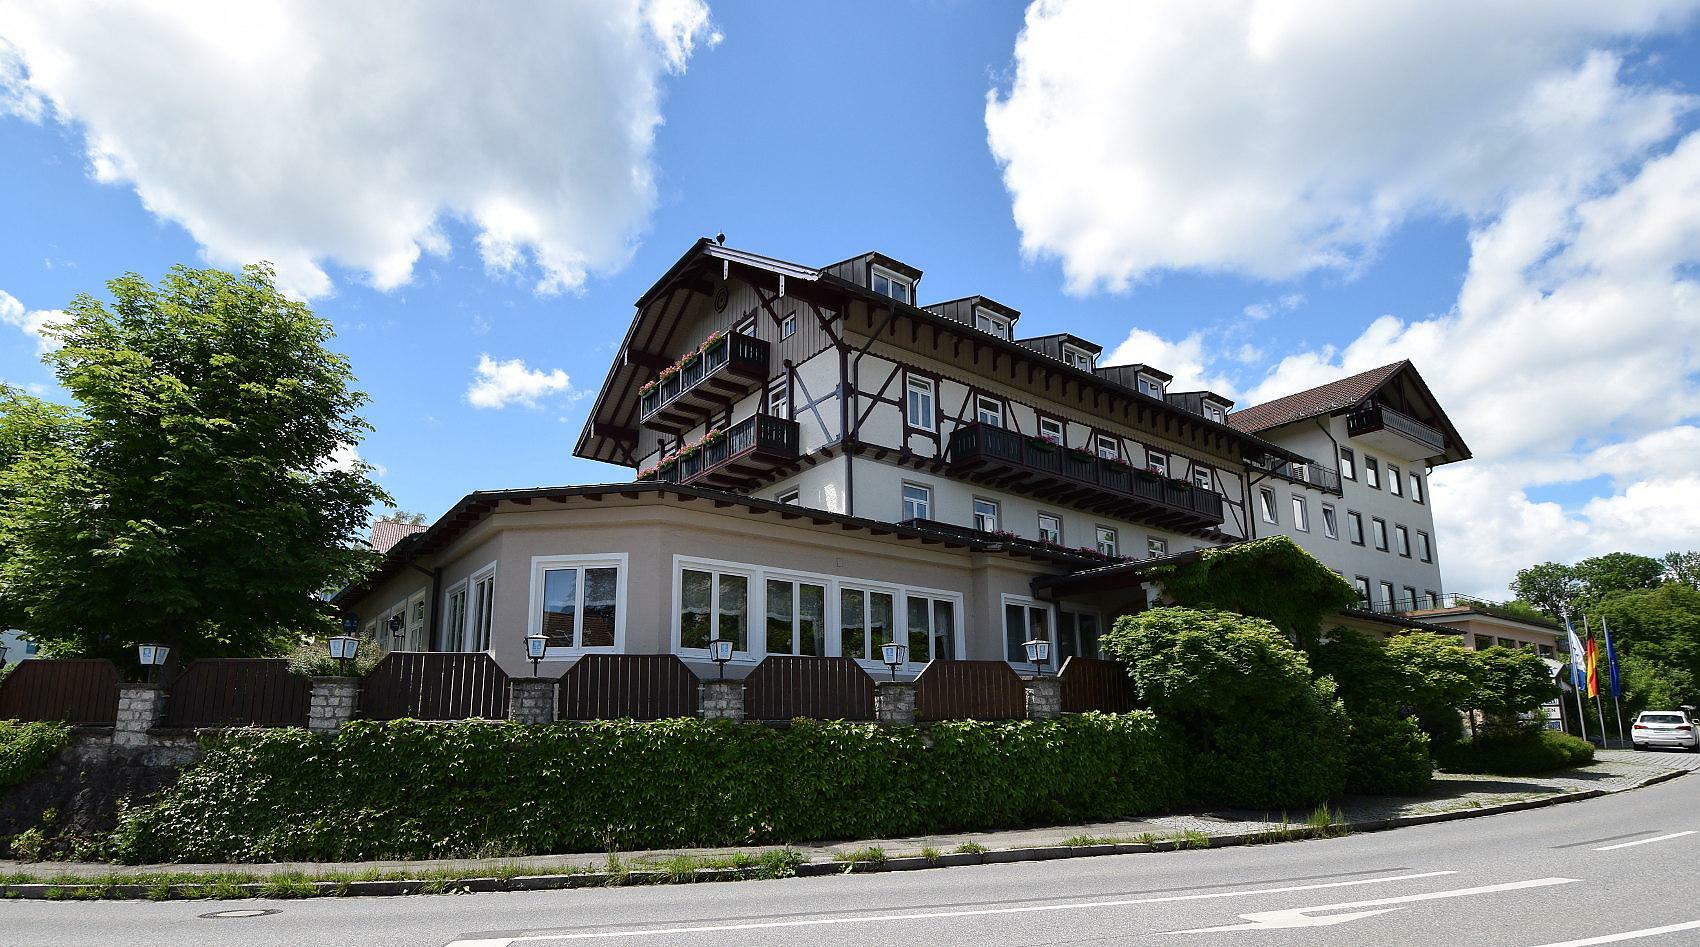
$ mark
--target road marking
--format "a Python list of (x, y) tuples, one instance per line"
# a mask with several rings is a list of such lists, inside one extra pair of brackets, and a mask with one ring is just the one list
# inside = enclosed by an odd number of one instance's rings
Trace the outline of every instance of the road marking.
[(1217, 899), (1340, 888), (1452, 875), (1458, 872), (1449, 870), (1345, 881), (1223, 892), (966, 910), (941, 911), (777, 921), (555, 934), (524, 935), (453, 941), (446, 947), (506, 947), (521, 943), (655, 936), (886, 922), (897, 922), (1058, 911)]
[(1539, 947), (1580, 947), (1617, 942), (1700, 928), (1700, 920), (1622, 933), (1542, 945)]
[(1688, 830), (1653, 837), (1596, 848), (1593, 851), (1608, 851), (1658, 842), (1696, 834), (1697, 830)]
[(1596, 845), (1607, 842), (1612, 842), (1652, 834), (1657, 829), (1650, 829), (1634, 832), (1553, 846), (1549, 847), (1555, 849), (1564, 849)]
[[(1249, 923), (1183, 930), (1174, 933), (1199, 933), (1244, 930), (1264, 930), (1335, 925), (1401, 909), (1382, 905), (1395, 905), (1574, 883), (1581, 879), (1560, 878), (1553, 877), (1525, 881), (1336, 904), (1240, 914)], [(1378, 909), (1318, 917), (1312, 917), (1309, 913), (1353, 908), (1374, 908)]]

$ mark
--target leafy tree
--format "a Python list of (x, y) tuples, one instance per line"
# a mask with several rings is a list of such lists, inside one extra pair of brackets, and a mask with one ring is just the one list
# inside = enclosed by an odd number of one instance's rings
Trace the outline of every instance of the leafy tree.
[(1285, 536), (1274, 536), (1203, 551), (1195, 561), (1156, 570), (1162, 581), (1165, 596), (1176, 605), (1199, 609), (1219, 609), (1268, 620), (1308, 651), (1316, 645), (1324, 616), (1358, 603), (1357, 593), (1344, 579)]
[[(24, 490), (37, 476), (40, 468), (52, 468), (78, 435), (80, 429), (78, 419), (68, 410), (4, 385), (0, 385), (0, 511), (13, 508)], [(26, 617), (16, 603), (0, 594), (0, 629), (21, 627)], [(0, 563), (10, 561), (15, 555), (6, 517), (0, 513)]]
[(1700, 687), (1694, 674), (1687, 670), (1632, 655), (1620, 658), (1620, 668), (1624, 686), (1623, 711), (1628, 721), (1643, 710), (1673, 709), (1687, 704), (1700, 706)]
[(1584, 585), (1573, 567), (1558, 562), (1546, 562), (1517, 571), (1510, 588), (1517, 598), (1549, 616), (1556, 618), (1573, 609), (1574, 604), (1584, 590)]
[(1420, 631), (1388, 639), (1385, 645), (1388, 657), (1400, 676), (1398, 701), (1415, 716), (1435, 747), (1440, 747), (1458, 740), (1462, 734), (1461, 711), (1468, 706), (1479, 687), (1480, 671), (1475, 652), (1463, 647), (1455, 636)]
[(1592, 610), (1590, 618), (1605, 619), (1621, 659), (1630, 656), (1700, 679), (1700, 591), (1674, 582), (1657, 588), (1623, 593), (1609, 597)]
[(1600, 556), (1582, 560), (1576, 564), (1573, 570), (1575, 576), (1583, 585), (1582, 599), (1591, 605), (1617, 593), (1658, 588), (1662, 582), (1666, 567), (1660, 559), (1624, 552), (1614, 552)]
[[(357, 443), (369, 426), (356, 414), (366, 397), (354, 390), (347, 360), (324, 348), (333, 334), (329, 324), (276, 290), (270, 268), (253, 265), (240, 274), (176, 267), (156, 287), (133, 273), (109, 282), (111, 306), (85, 294), (70, 304), (67, 323), (51, 330), (62, 346), (47, 357), (80, 409), (50, 424), (61, 436), (42, 447), (28, 447), (7, 467), (0, 533), (7, 554), (0, 566), (0, 609), (52, 654), (85, 654), (132, 661), (135, 643), (153, 639), (171, 646), (175, 657), (282, 653), (303, 635), (331, 628), (318, 594), (364, 574), (373, 557), (356, 542), (370, 506), (389, 499), (369, 478), (367, 465), (336, 466), (329, 460), (338, 448)], [(43, 409), (12, 399), (0, 429), (43, 423)]]
[(1681, 552), (1673, 551), (1666, 554), (1661, 560), (1665, 570), (1665, 577), (1668, 581), (1686, 586), (1700, 591), (1700, 551)]
[(1531, 712), (1553, 698), (1558, 691), (1547, 664), (1530, 650), (1496, 646), (1475, 652), (1476, 685), (1465, 706), (1483, 712), (1491, 720), (1511, 726), (1520, 714)]

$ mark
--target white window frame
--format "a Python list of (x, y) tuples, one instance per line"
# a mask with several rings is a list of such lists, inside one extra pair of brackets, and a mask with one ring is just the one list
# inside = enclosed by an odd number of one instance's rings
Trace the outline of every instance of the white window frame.
[[(1037, 423), (1039, 436), (1043, 439), (1060, 446), (1064, 445), (1066, 441), (1064, 424), (1061, 420), (1047, 416), (1039, 416)], [(1047, 431), (1049, 425), (1053, 430)]]
[(1215, 492), (1214, 479), (1212, 468), (1194, 465), (1193, 474), (1193, 481), (1195, 486), (1208, 492)]
[[(748, 584), (747, 613), (750, 624), (748, 630), (750, 649), (746, 652), (735, 651), (730, 666), (753, 667), (769, 655), (766, 649), (767, 579), (807, 582), (827, 588), (823, 619), (826, 623), (825, 649), (828, 655), (842, 655), (841, 590), (849, 588), (893, 593), (897, 612), (893, 615), (894, 630), (901, 630), (900, 643), (908, 644), (908, 599), (912, 597), (950, 602), (954, 626), (950, 632), (953, 653), (959, 656), (966, 654), (964, 596), (960, 591), (914, 586), (702, 557), (674, 555), (668, 641), (671, 652), (687, 660), (707, 661), (708, 651), (681, 647), (682, 574), (686, 569), (743, 576)], [(899, 669), (912, 674), (926, 663), (926, 656), (909, 655), (908, 663)], [(878, 656), (872, 660), (854, 659), (871, 672), (889, 672)], [(936, 616), (936, 611), (929, 605), (929, 616)], [(717, 597), (710, 607), (718, 609)]]
[[(767, 652), (768, 592), (767, 587), (770, 582), (790, 583), (792, 588), (791, 651), (777, 653), (787, 656), (818, 657), (832, 656), (835, 646), (833, 631), (837, 610), (834, 601), (836, 586), (831, 577), (780, 569), (765, 569), (761, 581), (762, 610), (751, 613), (752, 625), (759, 621), (759, 627), (752, 627), (750, 631), (752, 650), (758, 634), (764, 654), (775, 652)], [(801, 650), (801, 627), (800, 588), (803, 584), (822, 588), (821, 620), (823, 624), (821, 640), (821, 655), (806, 655)]]
[[(467, 581), (469, 590), (468, 605), (468, 617), (463, 642), (463, 652), (494, 652), (493, 620), (497, 590), (497, 561), (492, 561), (469, 575)], [(480, 619), (477, 590), (486, 580), (490, 584), (489, 604), (486, 614), (489, 628), (481, 630), (478, 626)], [(476, 648), (479, 638), (487, 633), (488, 637), (485, 648)]]
[(1213, 402), (1203, 401), (1203, 408), (1206, 418), (1217, 423), (1225, 423), (1225, 417), (1226, 413), (1223, 407)]
[[(936, 385), (934, 379), (910, 374), (906, 376), (904, 409), (905, 415), (905, 422), (910, 428), (932, 432), (937, 430)], [(914, 403), (918, 397), (924, 398), (926, 415), (919, 419), (915, 416), (918, 412)]]
[(1095, 436), (1094, 441), (1096, 453), (1099, 458), (1117, 461), (1121, 461), (1121, 439), (1114, 435), (1100, 433)]
[(1137, 390), (1141, 394), (1160, 400), (1164, 398), (1164, 387), (1162, 382), (1154, 376), (1139, 374), (1137, 380)]
[(776, 502), (785, 505), (798, 505), (800, 498), (800, 488), (793, 487), (781, 493), (776, 496)]
[(1296, 530), (1303, 532), (1310, 532), (1310, 525), (1308, 513), (1308, 503), (1303, 495), (1295, 493), (1291, 495), (1291, 505), (1293, 516), (1293, 525)]
[(738, 334), (754, 337), (758, 326), (758, 318), (752, 313), (739, 320), (733, 327), (732, 332)]
[[(932, 519), (933, 493), (931, 486), (909, 481), (902, 481), (900, 487), (900, 521), (912, 519)], [(905, 492), (912, 489), (919, 491), (924, 495), (925, 516), (917, 517), (908, 515), (911, 501)]]
[[(1026, 635), (1031, 635), (1031, 618), (1034, 611), (1044, 612), (1046, 619), (1046, 640), (1051, 642), (1051, 656), (1044, 666), (1053, 672), (1057, 671), (1056, 656), (1057, 635), (1056, 610), (1053, 603), (1041, 601), (1028, 596), (1008, 593), (1001, 593), (999, 605), (999, 623), (1002, 634), (1000, 639), (1004, 647), (1005, 661), (1013, 666), (1038, 672), (1040, 666), (1024, 660), (1010, 660), (1008, 650), (1009, 638), (1008, 607), (1012, 605), (1023, 608), (1023, 614), (1026, 625)], [(1024, 636), (1022, 642), (1032, 639)]]
[(1147, 558), (1161, 558), (1169, 555), (1168, 546), (1168, 541), (1165, 537), (1151, 536), (1147, 536)]
[(1337, 510), (1332, 504), (1321, 504), (1323, 530), (1326, 538), (1337, 541), (1340, 537)]
[(711, 577), (709, 613), (710, 641), (718, 640), (720, 611), (721, 575), (732, 575), (745, 579), (745, 636), (748, 649), (734, 649), (730, 663), (734, 665), (755, 664), (758, 660), (752, 657), (759, 647), (765, 656), (765, 582), (758, 591), (759, 573), (755, 569), (739, 564), (714, 561), (685, 559), (675, 556), (670, 646), (674, 654), (707, 660), (711, 658), (709, 648), (686, 648), (682, 642), (682, 625), (683, 573), (688, 570), (708, 573)]
[[(908, 613), (910, 599), (919, 599), (928, 602), (927, 613), (929, 617), (928, 655), (921, 661), (911, 651), (906, 652), (907, 662), (905, 669), (917, 670), (933, 659), (931, 651), (938, 629), (932, 628), (937, 616), (936, 603), (943, 600), (950, 603), (954, 627), (950, 631), (952, 654), (960, 659), (965, 653), (963, 597), (958, 593), (914, 587), (901, 587), (901, 593), (898, 597), (899, 612), (894, 618), (894, 623), (902, 629), (899, 642), (907, 646), (909, 639)], [(884, 664), (876, 659), (873, 663), (883, 668)]]
[[(1050, 542), (1058, 545), (1062, 544), (1064, 534), (1063, 527), (1063, 519), (1060, 515), (1044, 511), (1038, 511), (1037, 518), (1039, 539), (1044, 542)], [(1047, 530), (1047, 520), (1054, 524), (1054, 529)], [(1047, 539), (1047, 532), (1052, 533), (1052, 538)]]
[(779, 329), (779, 340), (784, 341), (789, 339), (796, 333), (797, 327), (797, 317), (795, 313), (791, 313), (782, 318)]
[[(869, 289), (881, 295), (910, 305), (914, 304), (915, 281), (911, 278), (899, 274), (878, 264), (873, 264), (871, 269)], [(905, 294), (902, 298), (879, 290), (876, 281), (882, 277), (890, 284), (904, 286)]]
[[(442, 597), (442, 628), (445, 650), (457, 652), (466, 650), (468, 643), (466, 639), (466, 632), (471, 613), (471, 587), (468, 579), (462, 579), (447, 587)], [(458, 595), (462, 597), (459, 621), (454, 621), (455, 610), (453, 606), (454, 599)]]
[[(997, 532), (1001, 527), (1001, 503), (993, 499), (977, 496), (973, 496), (971, 500), (971, 515), (974, 528), (986, 532)], [(982, 505), (989, 507), (989, 513), (982, 512)]]
[[(850, 657), (866, 666), (885, 667), (879, 642), (873, 641), (869, 621), (869, 605), (872, 594), (890, 595), (892, 602), (891, 626), (888, 630), (893, 636), (893, 640), (903, 644), (907, 644), (907, 616), (905, 594), (902, 587), (888, 583), (847, 579), (839, 582), (831, 606), (835, 619), (829, 629), (829, 646), (840, 656)], [(863, 604), (863, 631), (869, 636), (867, 657), (856, 655), (843, 655), (843, 596), (845, 592), (861, 593)], [(905, 662), (923, 665), (926, 662)], [(902, 635), (897, 634), (901, 627)]]
[[(1005, 418), (1004, 403), (1001, 399), (987, 395), (975, 395), (975, 419), (977, 423), (986, 424), (1002, 429), (1005, 425)], [(985, 419), (987, 415), (995, 416), (996, 422), (989, 422)], [(989, 405), (993, 409), (990, 411), (986, 410)]]
[(1092, 371), (1095, 366), (1095, 358), (1090, 352), (1064, 342), (1062, 346), (1063, 361), (1070, 366), (1083, 371)]
[[(1161, 476), (1169, 477), (1171, 455), (1166, 452), (1147, 447), (1146, 452), (1145, 464), (1147, 471), (1160, 474)], [(1161, 458), (1160, 462), (1157, 458)]]
[(1278, 515), (1275, 504), (1276, 498), (1274, 488), (1266, 487), (1258, 487), (1259, 512), (1260, 517), (1265, 524), (1279, 525)]
[(766, 391), (765, 402), (767, 413), (776, 417), (789, 419), (791, 414), (789, 385), (787, 379), (781, 379), (770, 386)]
[(629, 607), (627, 590), (628, 574), (628, 554), (611, 553), (535, 556), (531, 558), (530, 600), (527, 635), (539, 634), (543, 631), (544, 573), (552, 569), (578, 569), (579, 577), (576, 583), (578, 602), (575, 608), (573, 641), (581, 641), (583, 636), (585, 570), (592, 568), (616, 568), (616, 575), (614, 640), (612, 645), (586, 647), (578, 645), (567, 647), (547, 647), (543, 661), (572, 660), (587, 654), (624, 653), (626, 624)]
[(1012, 336), (1012, 321), (1007, 317), (992, 312), (982, 307), (976, 306), (974, 310), (975, 328), (990, 335), (1008, 341)]
[(1103, 555), (1115, 557), (1120, 557), (1119, 533), (1116, 527), (1097, 524), (1094, 529), (1095, 548)]

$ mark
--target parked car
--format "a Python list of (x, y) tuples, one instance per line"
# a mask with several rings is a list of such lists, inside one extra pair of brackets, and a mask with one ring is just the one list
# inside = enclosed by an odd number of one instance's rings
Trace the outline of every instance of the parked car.
[(1633, 725), (1631, 739), (1635, 750), (1643, 750), (1649, 747), (1662, 746), (1676, 747), (1700, 753), (1700, 740), (1697, 736), (1695, 721), (1686, 710), (1670, 711), (1644, 711), (1638, 715)]

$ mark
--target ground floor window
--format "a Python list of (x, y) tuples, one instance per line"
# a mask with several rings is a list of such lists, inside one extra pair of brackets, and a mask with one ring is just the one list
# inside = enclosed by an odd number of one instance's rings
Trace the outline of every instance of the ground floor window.
[(766, 649), (769, 654), (787, 654), (822, 656), (826, 654), (825, 586), (796, 580), (769, 578), (766, 583), (767, 600)]
[(954, 645), (956, 625), (956, 609), (954, 600), (917, 594), (906, 594), (906, 604), (908, 640), (908, 658), (911, 663), (921, 663), (932, 660), (951, 660), (956, 657)]
[(468, 586), (462, 583), (448, 593), (444, 609), (444, 616), (438, 649), (442, 651), (457, 651), (465, 648), (464, 633), (466, 626), (468, 596)]
[(893, 622), (895, 595), (891, 592), (845, 586), (840, 589), (840, 655), (870, 661), (882, 661), (881, 646), (893, 640)]
[(1004, 600), (1004, 627), (1006, 639), (1006, 659), (1012, 663), (1028, 664), (1025, 642), (1034, 639), (1051, 640), (1050, 627), (1050, 607), (1021, 597), (1005, 595)]
[(547, 640), (546, 655), (552, 657), (582, 649), (613, 649), (623, 638), (621, 631), (623, 591), (621, 579), (624, 557), (553, 556), (533, 558), (531, 633), (541, 632)]
[(471, 610), (468, 617), (469, 621), (465, 632), (466, 650), (472, 652), (491, 650), (491, 635), (493, 624), (495, 568), (493, 563), (471, 577)]
[(734, 651), (747, 653), (749, 649), (749, 578), (742, 574), (686, 569), (681, 571), (680, 590), (680, 643), (683, 648), (707, 650), (711, 640), (730, 640), (734, 642)]
[(1057, 652), (1053, 657), (1055, 666), (1059, 668), (1067, 658), (1077, 656), (1095, 659), (1099, 655), (1100, 619), (1098, 613), (1086, 612), (1076, 612), (1064, 610), (1058, 614), (1056, 644)]

